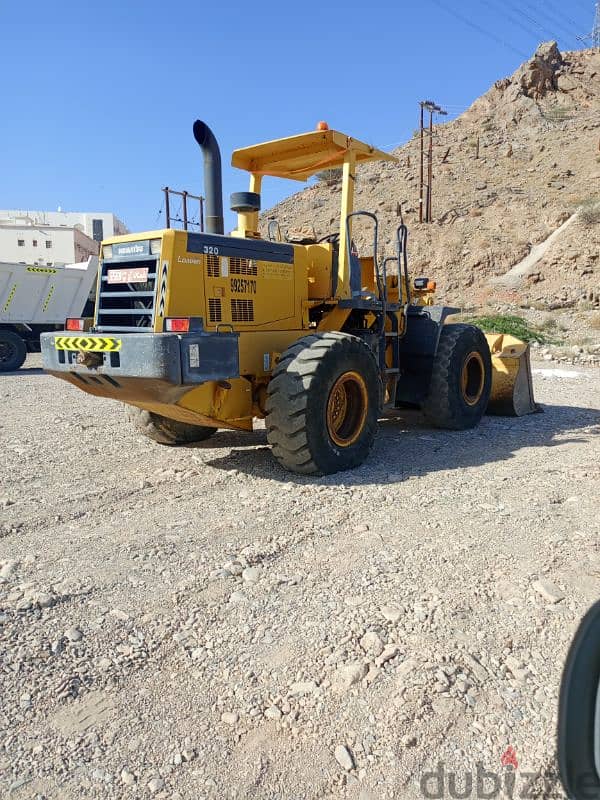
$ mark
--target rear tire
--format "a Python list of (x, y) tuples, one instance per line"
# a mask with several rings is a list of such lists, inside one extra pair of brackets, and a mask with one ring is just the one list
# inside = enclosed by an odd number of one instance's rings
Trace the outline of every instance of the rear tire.
[(208, 439), (217, 432), (217, 428), (206, 426), (199, 426), (170, 419), (152, 412), (135, 407), (128, 407), (127, 411), (129, 419), (133, 424), (136, 430), (148, 438), (160, 444), (173, 446), (203, 441)]
[(369, 348), (360, 338), (345, 333), (330, 332), (303, 337), (283, 353), (275, 369), (267, 390), (266, 417), (267, 438), (273, 449), (274, 456), (285, 469), (302, 474), (329, 474), (356, 467), (366, 459), (372, 447), (382, 406), (382, 386), (376, 361)]
[(27, 349), (24, 340), (17, 334), (9, 330), (0, 330), (0, 372), (10, 372), (18, 370), (24, 364), (27, 354)]
[(449, 324), (442, 327), (437, 353), (434, 359), (431, 381), (428, 395), (422, 407), (426, 419), (436, 427), (457, 430), (462, 430), (475, 427), (480, 421), (488, 405), (491, 388), (491, 358), (485, 337), (479, 328), (464, 324)]

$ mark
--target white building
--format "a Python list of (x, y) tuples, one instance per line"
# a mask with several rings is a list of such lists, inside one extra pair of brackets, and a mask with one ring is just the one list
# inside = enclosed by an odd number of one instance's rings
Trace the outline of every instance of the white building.
[(48, 266), (74, 263), (87, 260), (90, 255), (98, 255), (100, 241), (111, 236), (124, 234), (129, 232), (122, 222), (112, 214), (103, 212), (95, 213), (29, 211), (19, 210), (0, 210), (0, 261), (14, 263), (38, 264)]
[(0, 210), (0, 224), (14, 220), (20, 222), (25, 222), (38, 225), (56, 227), (70, 227), (78, 229), (94, 240), (99, 242), (106, 238), (129, 233), (124, 223), (111, 213), (105, 212), (64, 212), (60, 209), (56, 211), (6, 210)]

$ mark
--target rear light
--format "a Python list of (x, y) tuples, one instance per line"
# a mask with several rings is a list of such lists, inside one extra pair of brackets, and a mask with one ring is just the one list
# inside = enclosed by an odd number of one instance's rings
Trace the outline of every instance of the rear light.
[(66, 321), (66, 330), (73, 331), (85, 331), (85, 319), (81, 318), (68, 318)]
[(190, 328), (190, 318), (170, 318), (165, 320), (165, 327), (166, 331), (171, 332), (189, 332)]
[(437, 287), (437, 285), (435, 281), (428, 281), (427, 286), (427, 291), (431, 292), (435, 292)]

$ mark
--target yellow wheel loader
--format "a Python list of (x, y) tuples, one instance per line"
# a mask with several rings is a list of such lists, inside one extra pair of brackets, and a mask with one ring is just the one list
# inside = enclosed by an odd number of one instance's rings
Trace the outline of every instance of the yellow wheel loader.
[[(494, 336), (491, 350), (478, 327), (445, 323), (458, 310), (433, 303), (434, 284), (424, 277), (409, 281), (407, 265), (407, 231), (403, 225), (397, 230), (395, 255), (379, 258), (377, 216), (353, 208), (356, 166), (369, 161), (395, 161), (394, 157), (321, 124), (314, 131), (233, 151), (232, 165), (250, 173), (250, 191), (233, 193), (231, 207), (238, 215), (237, 230), (224, 236), (220, 151), (211, 129), (198, 119), (192, 132), (203, 153), (207, 232), (167, 229), (111, 238), (102, 243), (94, 318), (67, 320), (66, 331), (42, 337), (44, 369), (93, 395), (113, 398), (126, 404), (139, 431), (165, 445), (203, 441), (220, 428), (251, 431), (255, 418), (264, 419), (273, 454), (286, 469), (305, 474), (325, 474), (356, 467), (368, 457), (383, 408), (420, 407), (431, 424), (453, 430), (475, 427), (490, 404), (490, 394), (496, 385), (502, 413), (526, 413), (533, 405), (527, 346)], [(283, 237), (276, 220), (271, 222), (266, 240), (259, 233), (260, 189), (263, 175), (304, 181), (326, 168), (342, 170), (340, 228), (319, 240), (309, 228)], [(373, 229), (372, 252), (359, 256), (351, 233), (358, 219)]]

